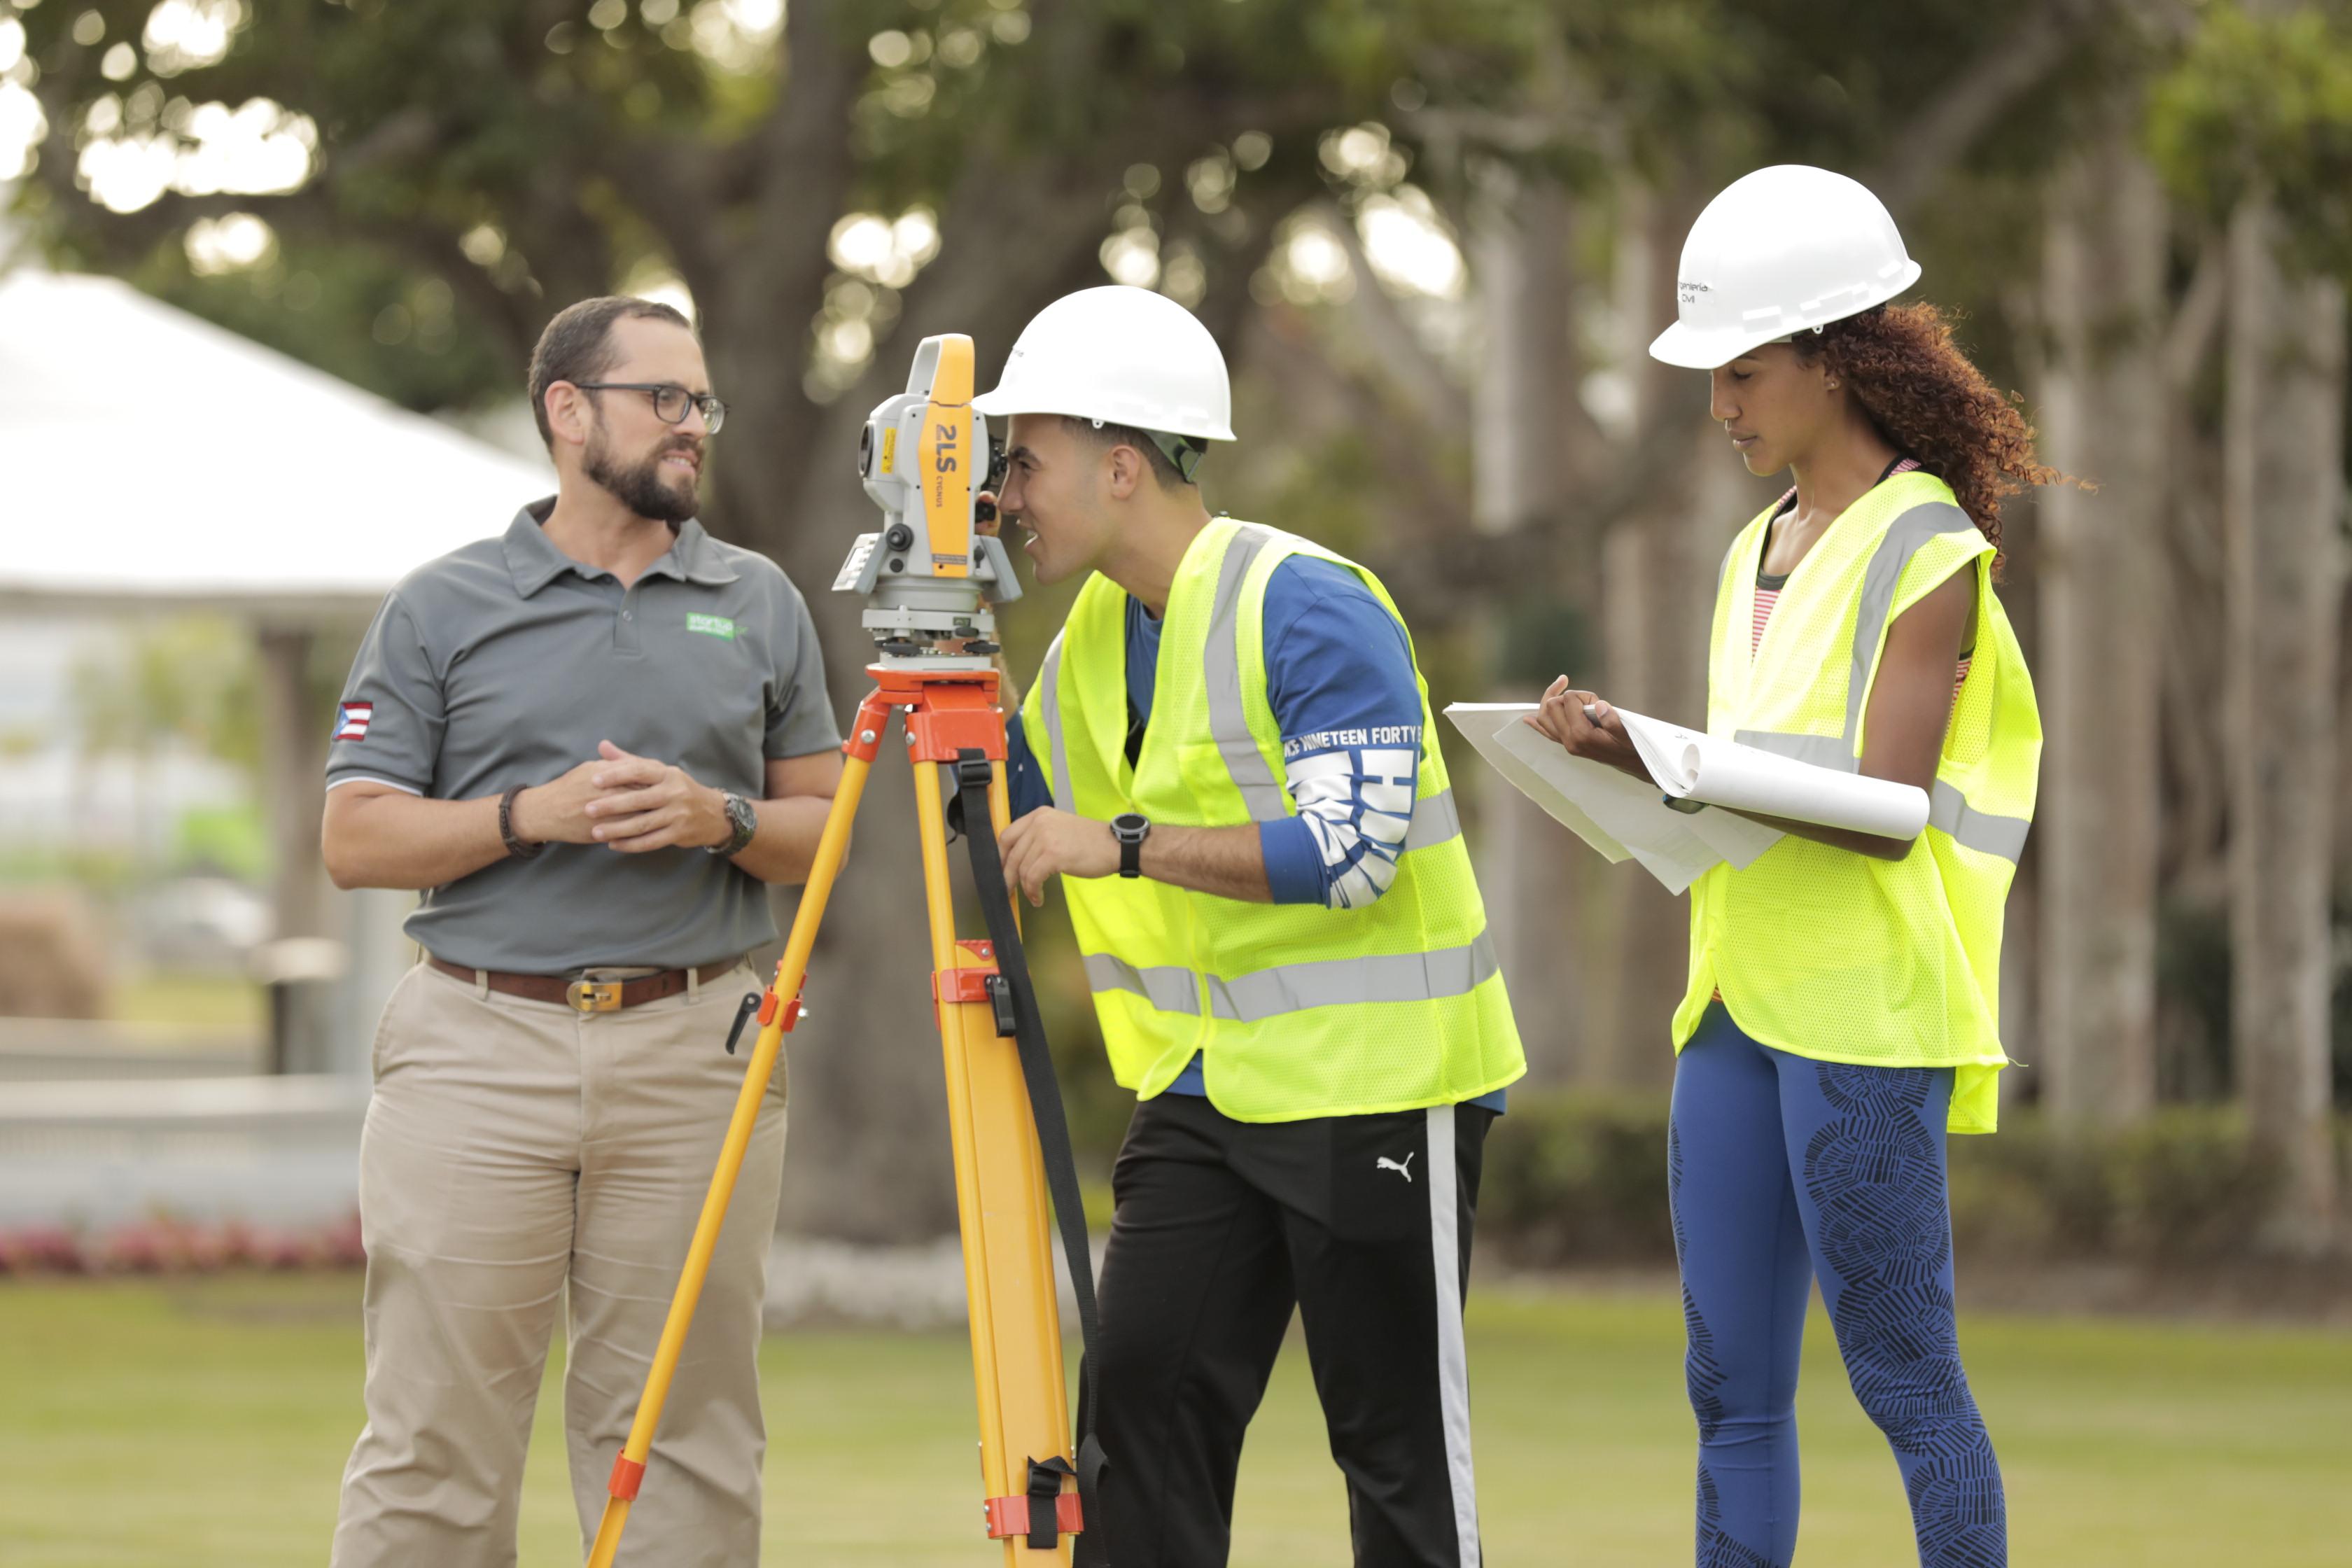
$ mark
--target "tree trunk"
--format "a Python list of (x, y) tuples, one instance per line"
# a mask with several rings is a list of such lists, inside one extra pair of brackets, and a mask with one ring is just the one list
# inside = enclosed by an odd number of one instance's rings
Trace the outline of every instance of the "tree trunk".
[[(1706, 384), (1702, 374), (1661, 365), (1647, 357), (1648, 340), (1676, 315), (1675, 277), (1682, 239), (1700, 204), (1685, 191), (1673, 198), (1638, 194), (1631, 202), (1618, 264), (1618, 311), (1625, 331), (1618, 359), (1633, 389), (1637, 447), (1650, 431), (1688, 429), (1681, 458), (1649, 476), (1648, 492), (1624, 521), (1612, 528), (1603, 545), (1601, 626), (1610, 700), (1675, 722), (1704, 724), (1708, 644), (1718, 566), (1729, 540), (1756, 507), (1756, 489), (1705, 415)], [(1672, 1076), (1667, 1024), (1687, 984), (1688, 905), (1629, 864), (1610, 870), (1608, 887), (1615, 957), (1608, 968), (1603, 1081), (1631, 1087), (1661, 1087)]]
[[(1686, 460), (1657, 478), (1656, 495), (1612, 532), (1606, 547), (1608, 597), (1603, 615), (1611, 701), (1672, 722), (1705, 725), (1709, 642), (1719, 567), (1731, 537), (1762, 502), (1718, 431), (1697, 416), (1703, 385), (1687, 382), (1675, 389), (1675, 417), (1692, 426)], [(1689, 898), (1671, 894), (1629, 864), (1615, 868), (1611, 877), (1617, 954), (1612, 1016), (1617, 1054), (1609, 1081), (1633, 1087), (1662, 1086), (1671, 1075), (1668, 1025), (1688, 981)]]
[[(1522, 180), (1498, 169), (1489, 174), (1477, 205), (1471, 249), (1485, 331), (1472, 428), (1473, 514), (1478, 531), (1498, 535), (1559, 525), (1570, 474), (1569, 438), (1577, 384), (1570, 248), (1571, 215), (1566, 192), (1549, 179)], [(1475, 763), (1479, 880), (1535, 1084), (1559, 1085), (1579, 1077), (1591, 1043), (1581, 983), (1606, 962), (1591, 942), (1583, 916), (1596, 861), (1539, 807), (1483, 763)], [(1530, 698), (1558, 671), (1501, 668), (1509, 594), (1498, 594), (1481, 626), (1486, 668), (1499, 695)], [(1565, 585), (1567, 611), (1589, 618), (1594, 605), (1588, 574)]]
[(2276, 1215), (2276, 1239), (2294, 1247), (2324, 1244), (2336, 1200), (2329, 1113), (2330, 838), (2336, 809), (2336, 690), (2340, 592), (2345, 296), (2340, 283), (2291, 277), (2282, 263), (2278, 214), (2260, 198), (2245, 203), (2231, 224), (2225, 501), (2229, 658), (2224, 692), (2231, 744), (2231, 884), (2233, 1052), (2255, 1139), (2279, 1159), (2286, 1178)]
[(2044, 1104), (2061, 1117), (2114, 1124), (2140, 1121), (2155, 1105), (2155, 970), (2161, 661), (2157, 631), (2163, 596), (2166, 399), (2159, 361), (2165, 300), (2166, 213), (2156, 174), (2120, 130), (2109, 131), (2052, 183), (2043, 271), (2048, 346), (2042, 411), (2045, 458), (2096, 489), (2053, 487), (2040, 497), (2041, 693), (2046, 738), (2036, 837), (2041, 858), (2042, 1016), (2038, 1047)]
[(2334, 792), (2337, 810), (2333, 826), (2335, 856), (2334, 886), (2338, 905), (2352, 918), (2352, 573), (2348, 573), (2338, 617), (2337, 735), (2338, 760)]
[[(307, 628), (263, 626), (257, 633), (265, 799), (273, 802), (277, 812), (271, 823), (273, 933), (274, 940), (325, 936), (330, 887), (323, 866), (320, 827), (325, 805), (325, 770), (331, 727), (324, 721), (308, 679), (316, 637)], [(269, 1052), (273, 1071), (331, 1071), (335, 984), (331, 980), (290, 981), (273, 979)]]

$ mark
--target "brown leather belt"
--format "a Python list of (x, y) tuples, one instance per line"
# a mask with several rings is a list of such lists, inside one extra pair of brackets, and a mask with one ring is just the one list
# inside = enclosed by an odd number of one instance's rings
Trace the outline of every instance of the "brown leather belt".
[[(478, 973), (486, 973), (489, 991), (570, 1007), (583, 1014), (614, 1011), (669, 997), (688, 991), (688, 973), (681, 968), (624, 980), (593, 980), (500, 972), (479, 972), (425, 954), (425, 962), (436, 970), (471, 984)], [(737, 966), (742, 960), (734, 957), (702, 966), (695, 974), (697, 984), (709, 984)]]

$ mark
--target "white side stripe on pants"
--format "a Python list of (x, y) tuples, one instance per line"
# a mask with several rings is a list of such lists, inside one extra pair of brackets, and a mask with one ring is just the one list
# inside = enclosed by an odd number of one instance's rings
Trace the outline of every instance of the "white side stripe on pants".
[(1454, 1140), (1456, 1106), (1431, 1106), (1427, 1112), (1427, 1163), (1437, 1331), (1437, 1358), (1444, 1441), (1454, 1510), (1460, 1568), (1480, 1568), (1468, 1402), (1468, 1385), (1462, 1312), (1461, 1263)]

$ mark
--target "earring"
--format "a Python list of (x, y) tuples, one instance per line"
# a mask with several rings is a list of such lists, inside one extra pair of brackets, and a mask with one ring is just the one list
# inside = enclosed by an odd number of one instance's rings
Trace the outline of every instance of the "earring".
[(1829, 389), (1836, 389), (1840, 384), (1835, 380), (1829, 380), (1826, 384)]

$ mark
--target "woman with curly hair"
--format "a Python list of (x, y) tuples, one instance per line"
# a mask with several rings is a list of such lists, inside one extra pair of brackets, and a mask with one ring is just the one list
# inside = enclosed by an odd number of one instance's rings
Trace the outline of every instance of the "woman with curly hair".
[[(1711, 373), (1712, 412), (1753, 474), (1790, 473), (1792, 487), (1738, 534), (1721, 568), (1709, 668), (1708, 731), (1818, 765), (1915, 785), (1931, 798), (1927, 828), (1909, 840), (1770, 819), (1784, 835), (1744, 869), (1717, 865), (1692, 887), (1690, 984), (1677, 1013), (1669, 1173), (1688, 1342), (1686, 1377), (1699, 1430), (1697, 1559), (1702, 1568), (1785, 1566), (1795, 1550), (1800, 1489), (1793, 1401), (1810, 1286), (1819, 1280), (1855, 1395), (1889, 1439), (1907, 1490), (1921, 1563), (1933, 1568), (1992, 1568), (2007, 1561), (2000, 1471), (1958, 1357), (1945, 1157), (1946, 1132), (1991, 1131), (1996, 1114), (2000, 912), (2032, 810), (2041, 732), (2031, 679), (1995, 591), (2003, 497), (2060, 477), (2038, 463), (2020, 413), (1965, 359), (1935, 306), (1888, 302), (1918, 278), (1890, 217), (1866, 188), (1827, 171), (1788, 165), (1757, 172), (1725, 190), (1695, 223), (1679, 267), (1679, 320), (1651, 348), (1659, 360)], [(1615, 712), (1561, 678), (1530, 721), (1570, 752), (1648, 778)]]

